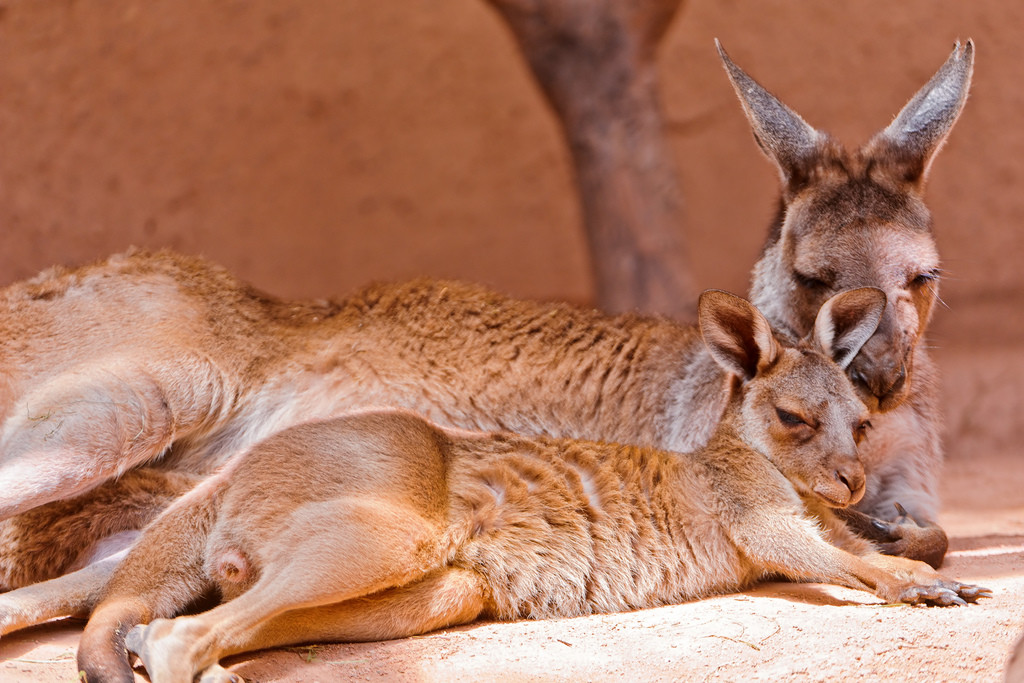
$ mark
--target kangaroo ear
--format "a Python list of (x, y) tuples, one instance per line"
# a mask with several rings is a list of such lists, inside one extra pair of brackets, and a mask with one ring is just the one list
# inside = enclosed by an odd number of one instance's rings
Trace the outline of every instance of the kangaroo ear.
[(735, 295), (719, 290), (707, 290), (701, 294), (698, 306), (699, 325), (704, 342), (713, 357), (723, 368), (745, 380), (749, 380), (775, 363), (779, 354), (779, 347), (768, 322), (753, 304)]
[(784, 184), (788, 187), (796, 186), (805, 174), (804, 167), (815, 157), (820, 142), (826, 137), (808, 124), (797, 114), (750, 77), (732, 61), (716, 38), (715, 43), (729, 78), (751, 125), (756, 140), (763, 151), (778, 167)]
[(939, 151), (960, 114), (967, 98), (973, 70), (974, 43), (969, 39), (964, 47), (956, 43), (951, 55), (929, 82), (915, 94), (890, 125), (869, 142), (865, 148), (867, 154), (890, 164), (899, 180), (916, 184), (923, 184), (935, 155)]
[(886, 295), (882, 290), (872, 287), (865, 287), (842, 292), (833, 296), (824, 303), (817, 315), (811, 337), (821, 351), (833, 359), (841, 368), (845, 369), (876, 330), (886, 306)]

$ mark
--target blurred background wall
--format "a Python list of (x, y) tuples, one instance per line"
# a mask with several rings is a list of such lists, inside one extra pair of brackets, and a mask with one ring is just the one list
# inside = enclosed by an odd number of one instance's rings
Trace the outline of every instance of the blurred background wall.
[[(204, 254), (265, 290), (287, 297), (334, 296), (365, 282), (428, 275), (482, 281), (513, 295), (590, 302), (592, 283), (568, 156), (557, 127), (504, 25), (484, 0), (220, 0), (4, 0), (0, 7), (0, 285), (25, 277), (50, 264), (86, 262), (135, 245)], [(684, 226), (697, 285), (743, 292), (775, 206), (776, 172), (759, 153), (716, 56), (712, 40), (718, 36), (737, 62), (816, 126), (857, 145), (882, 128), (947, 57), (955, 40), (976, 39), (977, 57), (972, 97), (932, 171), (928, 194), (946, 274), (932, 338), (946, 359), (954, 451), (1014, 446), (1021, 440), (1024, 323), (1024, 190), (1024, 39), (1024, 7), (998, 0), (865, 0), (855, 3), (809, 3), (803, 0), (688, 0), (670, 30), (660, 53), (663, 104), (686, 205)]]

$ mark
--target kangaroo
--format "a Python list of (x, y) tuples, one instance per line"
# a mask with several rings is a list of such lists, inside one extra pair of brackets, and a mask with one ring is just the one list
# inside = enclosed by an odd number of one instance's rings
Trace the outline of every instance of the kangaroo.
[(10, 585), (21, 588), (0, 595), (0, 635), (62, 616), (87, 617), (100, 595), (107, 578), (146, 525), (178, 498), (192, 489), (205, 478), (201, 475), (142, 467), (128, 472), (118, 479), (109, 481), (84, 494), (44, 505), (0, 523), (0, 573)]
[[(779, 210), (761, 256), (753, 270), (751, 298), (777, 330), (799, 338), (808, 332), (820, 304), (839, 290), (874, 285), (887, 293), (888, 306), (877, 330), (848, 370), (873, 413), (874, 436), (860, 452), (868, 472), (868, 491), (857, 509), (880, 520), (848, 515), (861, 532), (876, 537), (885, 551), (919, 558), (938, 567), (949, 545), (945, 534), (935, 522), (942, 453), (937, 373), (921, 342), (937, 297), (941, 271), (929, 213), (922, 196), (930, 166), (964, 107), (973, 70), (974, 44), (968, 40), (965, 46), (956, 45), (946, 63), (885, 128), (860, 149), (849, 151), (824, 132), (818, 131), (734, 64), (719, 43), (719, 54), (752, 127), (758, 145), (779, 171), (782, 189)], [(905, 512), (893, 521), (894, 508)]]
[[(706, 444), (725, 408), (730, 378), (710, 356), (695, 329), (654, 317), (610, 316), (566, 305), (517, 301), (471, 285), (427, 281), (371, 286), (341, 301), (281, 301), (253, 289), (213, 264), (183, 255), (134, 251), (77, 269), (54, 268), (0, 291), (0, 528), (33, 528), (16, 517), (38, 507), (33, 525), (46, 515), (57, 521), (66, 509), (58, 503), (74, 498), (84, 505), (94, 489), (146, 464), (152, 471), (209, 474), (257, 441), (298, 423), (371, 407), (406, 407), (444, 426), (613, 441), (683, 452)], [(936, 471), (941, 461), (933, 371), (918, 342), (935, 296), (936, 279), (915, 280), (909, 290), (894, 285), (894, 273), (912, 272), (908, 244), (932, 244), (919, 184), (886, 180), (894, 159), (929, 161), (962, 107), (973, 63), (973, 44), (954, 55), (867, 150), (887, 150), (892, 159), (847, 154), (872, 170), (864, 179), (839, 177), (855, 165), (819, 132), (812, 138), (838, 160), (784, 192), (785, 209), (754, 274), (753, 299), (787, 337), (804, 335), (825, 291), (860, 276), (877, 282), (891, 297), (879, 328), (892, 332), (894, 348), (909, 340), (912, 369), (890, 399), (874, 400), (876, 429), (862, 447), (868, 478), (861, 510), (888, 519), (896, 502), (912, 516), (893, 524), (845, 512), (861, 533), (876, 535), (884, 527), (883, 550), (940, 564), (946, 537), (934, 523)], [(56, 562), (17, 548), (25, 534), (0, 547), (0, 591), (61, 578), (81, 558), (117, 556), (144, 522), (119, 516), (119, 524), (90, 526)], [(66, 615), (59, 583), (49, 585), (51, 606), (12, 606), (13, 596), (0, 596), (0, 616), (11, 624)], [(736, 69), (730, 71), (761, 120), (786, 122), (785, 107)], [(802, 264), (841, 259), (830, 287), (804, 288), (787, 263), (798, 250)], [(848, 367), (865, 396), (866, 378), (875, 377), (873, 363), (859, 358)], [(786, 130), (759, 124), (759, 140), (785, 151)], [(878, 198), (887, 187), (906, 199), (887, 214)], [(100, 573), (70, 578), (76, 595), (93, 594), (80, 582), (101, 582)], [(788, 169), (820, 158), (779, 152)], [(925, 227), (917, 232), (895, 219), (913, 214)], [(902, 319), (923, 305), (909, 337)], [(866, 348), (884, 349), (886, 336), (875, 333)], [(927, 136), (906, 132), (917, 125)]]
[[(229, 654), (299, 642), (398, 638), (475, 620), (568, 617), (670, 604), (743, 588), (768, 575), (829, 582), (870, 591), (887, 602), (959, 605), (988, 594), (987, 590), (944, 579), (925, 563), (882, 556), (831, 518), (829, 509), (854, 503), (864, 492), (865, 475), (856, 451), (868, 428), (869, 414), (842, 371), (877, 326), (886, 302), (880, 290), (865, 288), (838, 295), (825, 303), (810, 336), (794, 348), (783, 348), (758, 310), (741, 298), (716, 290), (699, 299), (700, 330), (712, 357), (732, 379), (728, 406), (707, 446), (685, 455), (627, 445), (445, 429), (407, 412), (362, 413), (286, 429), (259, 444), (180, 500), (152, 524), (118, 569), (83, 635), (78, 664), (89, 680), (132, 681), (122, 643), (140, 656), (154, 683), (187, 682), (204, 670), (203, 681), (236, 680), (216, 663)], [(228, 601), (201, 615), (165, 620), (213, 587)]]

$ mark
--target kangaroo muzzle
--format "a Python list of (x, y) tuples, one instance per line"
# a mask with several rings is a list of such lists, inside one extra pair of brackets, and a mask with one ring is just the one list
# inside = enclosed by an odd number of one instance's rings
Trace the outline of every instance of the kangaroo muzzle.
[(891, 336), (877, 335), (868, 341), (849, 367), (849, 375), (862, 398), (870, 408), (883, 412), (890, 410), (901, 404), (910, 391), (912, 358), (912, 346), (906, 344), (902, 339)]
[(866, 476), (862, 463), (856, 457), (847, 459), (840, 463), (828, 474), (823, 474), (813, 487), (814, 493), (831, 507), (841, 508), (856, 504), (865, 494)]

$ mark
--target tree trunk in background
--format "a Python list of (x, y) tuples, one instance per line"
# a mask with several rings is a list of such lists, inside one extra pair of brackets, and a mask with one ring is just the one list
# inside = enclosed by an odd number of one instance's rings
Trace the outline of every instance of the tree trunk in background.
[(657, 46), (683, 0), (489, 0), (510, 26), (534, 74), (561, 121), (571, 150), (595, 275), (598, 306), (610, 312), (641, 311), (692, 319), (697, 298), (682, 237), (682, 205), (678, 178), (664, 134), (657, 90), (655, 55)]

